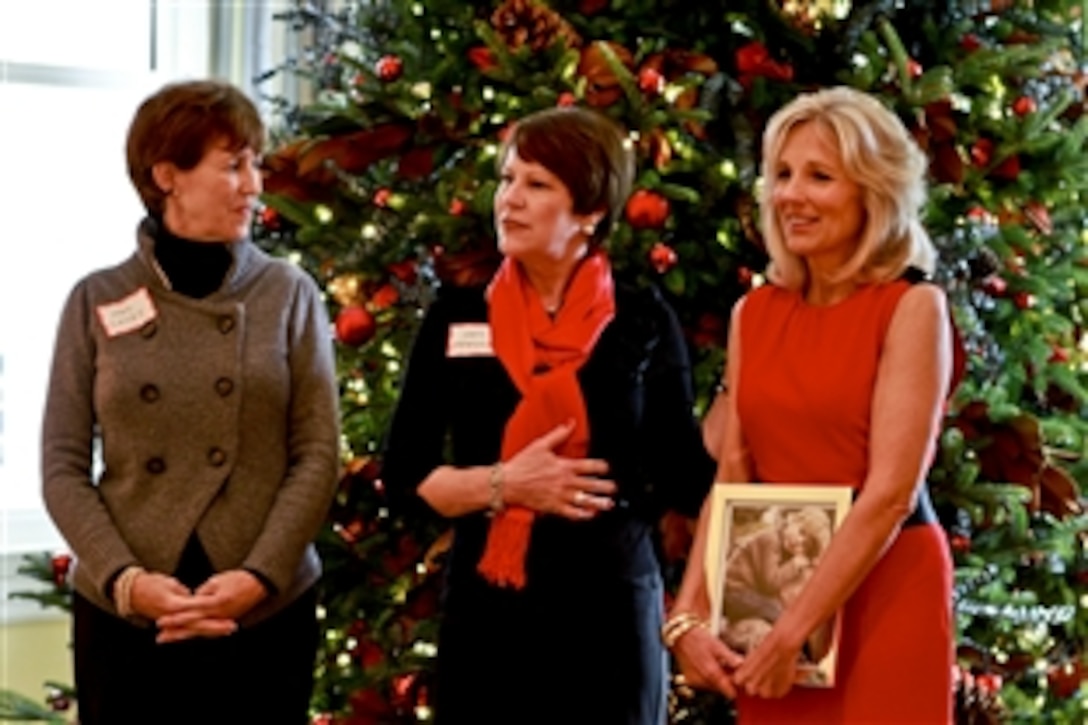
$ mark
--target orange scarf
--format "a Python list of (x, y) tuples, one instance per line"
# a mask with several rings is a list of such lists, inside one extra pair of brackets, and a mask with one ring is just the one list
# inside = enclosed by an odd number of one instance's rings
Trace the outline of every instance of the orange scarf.
[[(494, 350), (522, 397), (505, 427), (500, 460), (507, 461), (535, 439), (573, 419), (573, 433), (555, 450), (560, 456), (582, 458), (588, 453), (589, 433), (585, 404), (576, 375), (589, 356), (604, 329), (614, 316), (614, 288), (610, 265), (603, 253), (592, 254), (580, 262), (575, 271), (560, 311), (554, 320), (545, 312), (541, 300), (517, 262), (506, 258), (488, 288), (489, 317)], [(525, 562), (532, 524), (536, 514), (530, 509), (514, 506), (503, 509), (492, 519), (484, 552), (477, 569), (492, 584), (520, 589), (526, 584)]]

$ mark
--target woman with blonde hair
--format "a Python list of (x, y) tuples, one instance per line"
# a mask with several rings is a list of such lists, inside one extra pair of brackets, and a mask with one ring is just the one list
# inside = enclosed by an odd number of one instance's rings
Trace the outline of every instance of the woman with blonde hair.
[[(925, 486), (946, 398), (953, 383), (952, 332), (944, 293), (925, 279), (934, 267), (936, 254), (918, 218), (925, 196), (926, 159), (897, 117), (878, 101), (857, 90), (841, 87), (801, 95), (773, 116), (764, 134), (762, 222), (771, 260), (768, 283), (740, 299), (732, 316), (726, 377), (729, 390), (717, 479), (735, 482), (841, 484), (855, 489), (855, 502), (803, 586), (755, 649), (742, 656), (698, 626), (675, 627), (710, 616), (704, 568), (706, 505), (685, 576), (666, 627), (684, 679), (693, 686), (717, 690), (736, 699), (740, 723), (951, 722), (953, 627), (951, 605), (952, 566), (943, 530), (935, 519)], [(828, 688), (795, 687), (798, 658), (811, 635), (840, 609), (843, 615), (836, 685)]]

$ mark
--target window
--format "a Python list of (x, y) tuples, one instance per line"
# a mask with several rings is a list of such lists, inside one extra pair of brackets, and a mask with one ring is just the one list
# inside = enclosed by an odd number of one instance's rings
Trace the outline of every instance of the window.
[[(102, 4), (76, 0), (51, 0), (47, 3), (0, 3), (0, 134), (5, 151), (0, 173), (0, 239), (4, 239), (0, 267), (0, 457), (0, 557), (18, 558), (22, 553), (65, 546), (43, 510), (40, 494), (39, 452), (41, 416), (57, 321), (67, 293), (78, 279), (94, 269), (121, 261), (133, 251), (136, 225), (144, 212), (127, 177), (123, 147), (128, 124), (140, 99), (171, 78), (205, 76), (209, 71), (210, 4), (185, 0), (110, 0), (108, 12)], [(0, 599), (8, 596), (0, 580)]]

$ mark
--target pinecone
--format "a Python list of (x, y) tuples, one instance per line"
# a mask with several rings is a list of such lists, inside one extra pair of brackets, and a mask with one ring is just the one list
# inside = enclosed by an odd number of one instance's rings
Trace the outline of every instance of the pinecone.
[(565, 47), (580, 47), (582, 40), (571, 26), (558, 14), (545, 5), (534, 0), (505, 0), (493, 13), (491, 17), (492, 25), (504, 40), (511, 51), (516, 51), (527, 44), (533, 52), (539, 52), (561, 42)]

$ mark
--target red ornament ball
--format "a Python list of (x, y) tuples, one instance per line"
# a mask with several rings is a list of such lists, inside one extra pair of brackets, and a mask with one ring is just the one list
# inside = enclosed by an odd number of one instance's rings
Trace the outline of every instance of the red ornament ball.
[(399, 78), (403, 72), (403, 62), (398, 56), (392, 55), (385, 55), (378, 60), (375, 66), (375, 70), (378, 77), (385, 82), (390, 82)]
[(982, 289), (991, 296), (996, 297), (1003, 296), (1007, 290), (1007, 283), (1005, 279), (997, 275), (990, 275), (983, 280), (982, 285)]
[(54, 555), (51, 560), (51, 565), (53, 581), (57, 587), (61, 587), (65, 584), (72, 560), (72, 556), (65, 553)]
[(1020, 291), (1014, 295), (1013, 300), (1016, 306), (1022, 310), (1032, 309), (1036, 304), (1036, 300), (1035, 296), (1028, 292)]
[(1047, 675), (1048, 687), (1059, 699), (1068, 699), (1076, 693), (1086, 676), (1086, 667), (1083, 661), (1078, 660), (1056, 665), (1048, 670)]
[(560, 93), (557, 99), (557, 106), (563, 107), (567, 107), (575, 105), (576, 101), (574, 94), (568, 91)]
[(449, 213), (453, 216), (460, 216), (464, 214), (466, 208), (464, 201), (458, 198), (455, 198), (451, 200), (449, 207)]
[(663, 226), (669, 215), (670, 207), (668, 200), (657, 192), (646, 189), (639, 189), (632, 194), (627, 203), (625, 210), (625, 215), (631, 226), (637, 229), (659, 228)]
[(267, 206), (261, 209), (259, 218), (263, 226), (270, 229), (275, 229), (279, 227), (280, 223), (280, 216), (278, 210)]
[(376, 330), (376, 323), (370, 312), (360, 305), (349, 305), (340, 310), (336, 317), (335, 324), (336, 338), (342, 344), (352, 346), (361, 346), (372, 338)]
[(678, 256), (674, 249), (662, 242), (657, 242), (652, 247), (649, 254), (650, 260), (652, 265), (659, 274), (664, 274), (677, 264)]
[(665, 88), (665, 78), (656, 68), (650, 67), (646, 67), (641, 69), (638, 75), (638, 84), (641, 91), (648, 94), (656, 95), (662, 93)]
[(1012, 103), (1012, 111), (1018, 116), (1023, 117), (1037, 111), (1037, 105), (1034, 99), (1029, 96), (1020, 96)]
[(374, 204), (379, 207), (383, 208), (387, 206), (392, 195), (392, 193), (390, 189), (383, 187), (376, 190), (372, 198)]
[(960, 533), (949, 537), (949, 543), (952, 550), (957, 553), (967, 553), (971, 548), (971, 538)]

